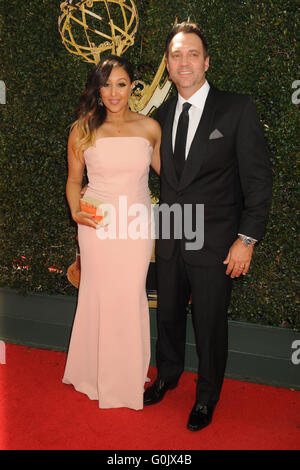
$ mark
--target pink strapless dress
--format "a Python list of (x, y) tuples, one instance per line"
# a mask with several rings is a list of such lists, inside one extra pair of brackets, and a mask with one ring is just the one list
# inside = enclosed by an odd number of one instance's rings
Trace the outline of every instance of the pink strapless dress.
[(148, 185), (148, 177), (152, 148), (147, 139), (140, 137), (109, 137), (96, 140), (95, 146), (88, 148), (84, 153), (89, 183), (86, 195), (105, 203), (110, 203), (115, 210), (115, 216), (111, 220), (109, 231), (112, 226), (116, 235), (107, 236), (108, 227), (92, 228), (78, 223), (78, 236), (81, 258), (81, 278), (78, 295), (78, 301), (63, 380), (64, 384), (72, 384), (76, 390), (85, 394), (92, 400), (99, 400), (99, 408), (111, 408), (126, 407), (138, 410), (143, 408), (143, 395), (150, 359), (150, 343), (149, 310), (146, 292), (146, 278), (152, 252), (153, 240), (151, 236), (151, 202)]

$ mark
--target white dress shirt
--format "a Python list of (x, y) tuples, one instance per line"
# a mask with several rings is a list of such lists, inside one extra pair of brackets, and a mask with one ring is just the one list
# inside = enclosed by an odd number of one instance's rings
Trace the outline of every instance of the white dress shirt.
[(210, 88), (209, 84), (206, 80), (201, 88), (195, 93), (187, 100), (186, 100), (179, 94), (174, 118), (172, 139), (173, 145), (173, 150), (174, 152), (176, 134), (179, 117), (181, 113), (183, 104), (188, 101), (192, 105), (189, 110), (189, 124), (187, 136), (186, 151), (185, 159), (187, 158), (191, 144), (200, 121), (203, 111), (208, 93)]

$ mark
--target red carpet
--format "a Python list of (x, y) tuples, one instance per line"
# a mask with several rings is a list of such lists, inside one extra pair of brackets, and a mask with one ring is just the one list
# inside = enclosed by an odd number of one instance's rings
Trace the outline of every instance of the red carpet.
[[(74, 391), (73, 387), (61, 383), (66, 357), (65, 353), (30, 348), (7, 344), (6, 349), (6, 364), (0, 365), (0, 449), (5, 450), (87, 449), (125, 450), (129, 449), (168, 450), (191, 450), (195, 449), (220, 450), (230, 449), (253, 450), (293, 450), (300, 449), (300, 392), (285, 389), (230, 380), (225, 380), (222, 395), (215, 411), (213, 423), (204, 430), (193, 433), (186, 429), (186, 424), (194, 399), (195, 374), (185, 373), (182, 377), (178, 388), (169, 392), (161, 403), (138, 412), (126, 409), (100, 410), (96, 401), (91, 401), (84, 395)], [(155, 369), (151, 368), (149, 373), (152, 379), (155, 375)]]

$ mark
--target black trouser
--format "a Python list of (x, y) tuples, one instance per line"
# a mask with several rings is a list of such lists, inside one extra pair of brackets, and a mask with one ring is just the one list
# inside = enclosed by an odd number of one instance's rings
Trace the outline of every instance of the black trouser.
[(170, 260), (156, 259), (158, 300), (157, 311), (157, 320), (158, 338), (156, 348), (156, 362), (158, 370), (158, 377), (168, 381), (173, 381), (179, 378), (184, 369), (186, 333), (186, 309), (191, 293), (192, 297), (192, 315), (198, 359), (199, 359), (198, 376), (196, 392), (196, 400), (203, 404), (213, 405), (218, 401), (224, 377), (228, 351), (228, 332), (227, 311), (230, 299), (232, 280), (229, 276), (225, 274), (226, 266), (222, 264), (210, 267), (194, 266), (186, 264), (181, 254), (178, 242), (175, 252)]

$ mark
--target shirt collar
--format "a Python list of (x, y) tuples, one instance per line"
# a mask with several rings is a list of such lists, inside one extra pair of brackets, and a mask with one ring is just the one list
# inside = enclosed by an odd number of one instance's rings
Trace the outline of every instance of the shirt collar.
[(206, 80), (199, 90), (197, 90), (188, 100), (184, 99), (179, 93), (178, 96), (177, 109), (181, 111), (184, 103), (187, 102), (200, 109), (204, 108), (205, 101), (207, 97), (210, 87), (209, 83)]

